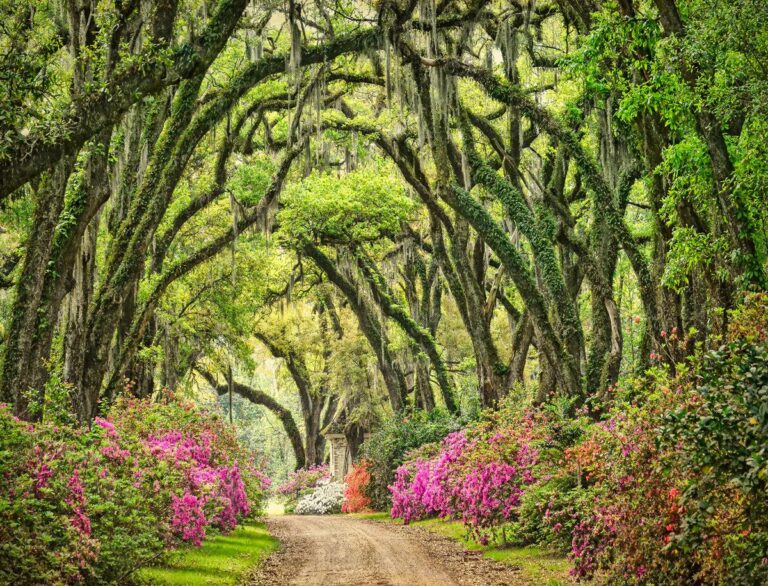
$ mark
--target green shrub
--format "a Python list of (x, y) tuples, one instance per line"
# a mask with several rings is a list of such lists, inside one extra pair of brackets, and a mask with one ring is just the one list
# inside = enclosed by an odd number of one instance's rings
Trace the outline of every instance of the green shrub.
[[(730, 584), (747, 586), (768, 583), (768, 411), (768, 295), (750, 295), (740, 310), (733, 313), (731, 329), (723, 345), (715, 350), (699, 349), (671, 375), (666, 367), (658, 367), (624, 382), (611, 412), (605, 420), (592, 425), (582, 440), (567, 453), (565, 465), (557, 476), (563, 481), (578, 479), (572, 490), (557, 495), (553, 502), (566, 505), (550, 509), (545, 521), (565, 524), (570, 519), (574, 572), (581, 577), (597, 576), (611, 584)], [(664, 334), (674, 342), (676, 331)]]
[(705, 551), (710, 555), (698, 556), (702, 574), (713, 578), (727, 576), (731, 584), (768, 583), (768, 297), (754, 295), (743, 308), (735, 314), (729, 342), (720, 348), (705, 354), (696, 373), (696, 386), (687, 394), (684, 406), (669, 414), (661, 435), (670, 444), (673, 437), (680, 448), (680, 467), (688, 480), (680, 502), (686, 511), (671, 544), (690, 556)]
[(243, 517), (260, 512), (268, 480), (260, 474), (254, 454), (240, 447), (230, 427), (218, 417), (171, 399), (158, 403), (134, 400), (118, 401), (107, 417), (96, 419), (91, 430), (57, 422), (55, 417), (43, 423), (31, 424), (15, 419), (6, 407), (0, 407), (0, 584), (127, 583), (134, 569), (160, 559), (167, 550), (186, 542), (200, 545), (208, 530), (230, 531)]

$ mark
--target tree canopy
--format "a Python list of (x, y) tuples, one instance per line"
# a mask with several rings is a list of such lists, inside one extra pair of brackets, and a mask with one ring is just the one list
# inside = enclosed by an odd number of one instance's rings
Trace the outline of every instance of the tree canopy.
[[(272, 2), (168, 0), (116, 2), (0, 1), (0, 182), (2, 361), (0, 396), (24, 419), (44, 418), (47, 388), (63, 380), (78, 420), (86, 425), (124, 392), (149, 397), (158, 389), (209, 384), (219, 395), (238, 395), (271, 411), (287, 432), (297, 465), (322, 462), (324, 428), (341, 424), (357, 449), (369, 424), (386, 414), (419, 408), (457, 413), (494, 406), (519, 384), (535, 388), (538, 403), (561, 397), (571, 406), (603, 411), (619, 378), (661, 360), (672, 368), (698, 344), (721, 338), (743, 291), (766, 289), (768, 158), (768, 4), (759, 0), (381, 0), (374, 3), (334, 0)], [(269, 356), (280, 361), (293, 398), (269, 396), (253, 374)], [(672, 331), (686, 341), (673, 349), (664, 340)]]

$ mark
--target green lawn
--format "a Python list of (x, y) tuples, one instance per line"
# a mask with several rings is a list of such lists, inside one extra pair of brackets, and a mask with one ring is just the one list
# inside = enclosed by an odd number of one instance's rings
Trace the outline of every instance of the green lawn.
[(201, 548), (185, 548), (173, 553), (164, 566), (142, 568), (137, 573), (137, 578), (143, 583), (160, 586), (193, 586), (230, 585), (239, 583), (244, 574), (258, 563), (259, 559), (276, 548), (279, 542), (266, 532), (265, 524), (252, 522), (247, 524), (228, 535), (218, 535), (205, 541)]
[[(482, 545), (467, 537), (464, 526), (459, 521), (446, 521), (439, 519), (429, 519), (421, 521), (416, 521), (411, 524), (451, 538), (459, 542), (468, 550), (484, 550), (484, 556), (501, 562), (519, 567), (522, 575), (533, 583), (542, 586), (560, 586), (574, 583), (569, 575), (570, 563), (563, 557), (553, 555), (540, 547), (506, 547), (502, 548)], [(388, 513), (355, 514), (354, 517), (385, 522), (400, 522), (390, 518)]]

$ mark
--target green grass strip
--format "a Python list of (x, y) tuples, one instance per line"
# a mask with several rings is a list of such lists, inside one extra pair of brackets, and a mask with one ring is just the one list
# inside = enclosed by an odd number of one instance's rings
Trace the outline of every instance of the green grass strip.
[(157, 586), (213, 586), (238, 584), (246, 572), (256, 566), (259, 560), (276, 548), (279, 542), (268, 533), (263, 523), (250, 522), (227, 535), (218, 535), (206, 540), (200, 548), (183, 548), (173, 553), (162, 566), (148, 567), (140, 569), (136, 576), (141, 583)]

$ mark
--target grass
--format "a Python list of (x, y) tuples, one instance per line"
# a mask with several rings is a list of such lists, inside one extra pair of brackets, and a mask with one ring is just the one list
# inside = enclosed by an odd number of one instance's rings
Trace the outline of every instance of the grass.
[(278, 544), (277, 540), (270, 536), (263, 523), (249, 522), (228, 535), (218, 535), (206, 540), (200, 548), (184, 548), (173, 553), (163, 566), (143, 568), (137, 572), (137, 577), (140, 582), (158, 586), (220, 586), (238, 584), (246, 572), (253, 568), (261, 558), (276, 548)]
[[(554, 555), (542, 548), (533, 546), (519, 547), (504, 547), (484, 546), (476, 542), (469, 537), (462, 523), (457, 521), (447, 521), (439, 519), (427, 519), (421, 521), (411, 522), (413, 526), (422, 527), (433, 532), (450, 538), (462, 544), (467, 550), (482, 551), (485, 557), (520, 568), (521, 575), (532, 583), (543, 586), (561, 586), (574, 583), (569, 575), (570, 563), (563, 557)], [(358, 514), (352, 515), (358, 518), (384, 522), (400, 523), (399, 521), (391, 519), (388, 513), (383, 512)]]

